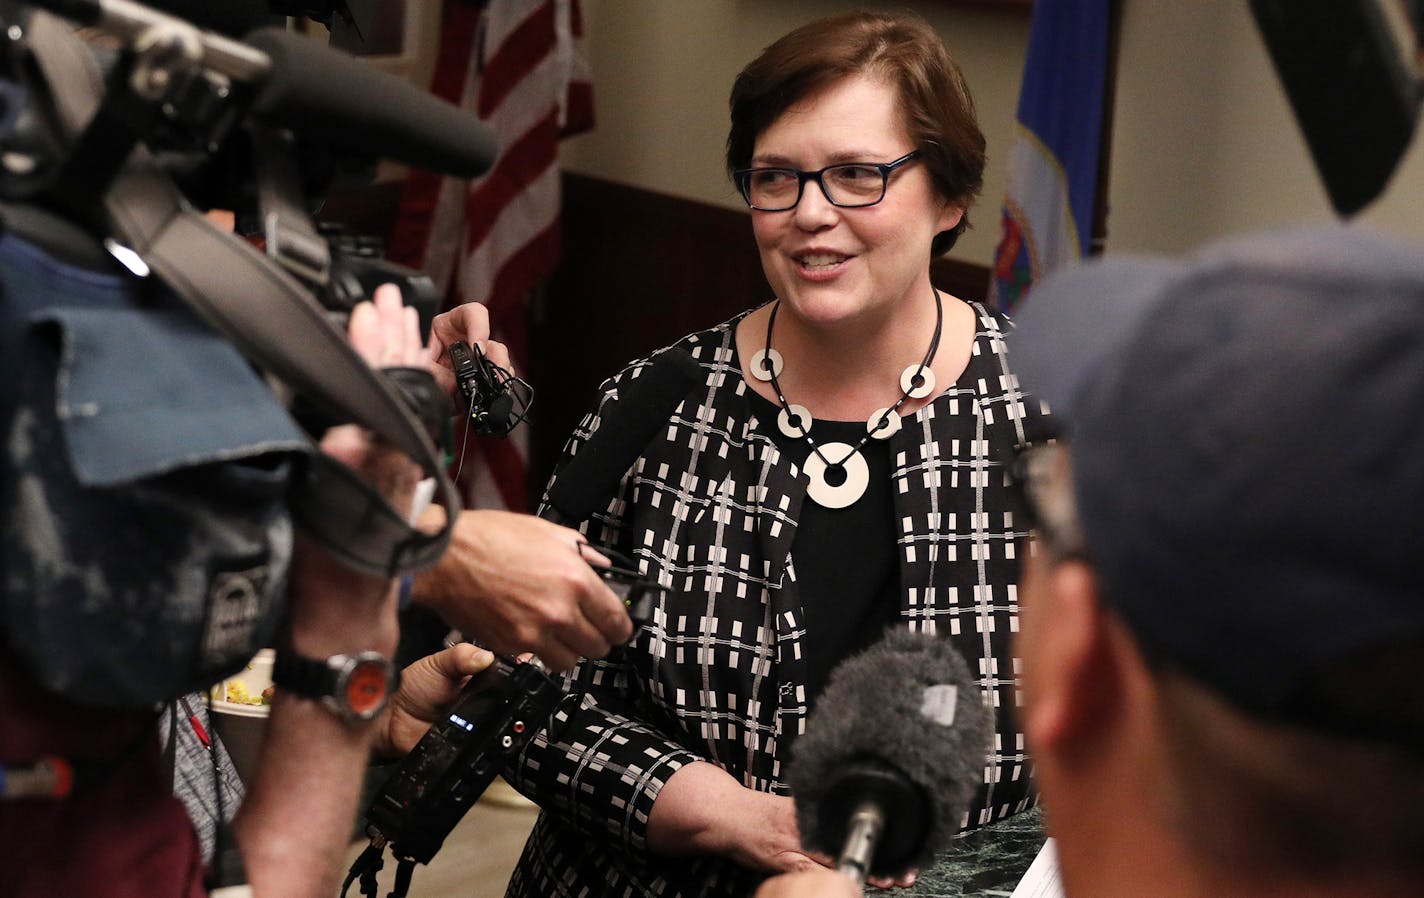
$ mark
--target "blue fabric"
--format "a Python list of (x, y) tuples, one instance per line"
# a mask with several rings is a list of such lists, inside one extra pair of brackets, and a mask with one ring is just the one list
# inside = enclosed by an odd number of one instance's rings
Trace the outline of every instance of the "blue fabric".
[[(75, 269), (49, 259), (28, 244), (8, 235), (0, 239), (0, 277), (11, 301), (36, 303), (25, 317), (29, 325), (56, 325), (60, 331), (61, 354), (56, 403), (77, 480), (89, 486), (109, 486), (163, 473), (200, 461), (223, 461), (278, 451), (304, 451), (309, 443), (270, 391), (233, 347), (182, 307), (142, 304), (123, 298), (120, 279)], [(56, 283), (65, 283), (64, 305), (51, 305), (50, 293)]]
[(204, 326), (159, 282), (67, 265), (9, 233), (0, 237), (0, 434), (6, 449), (0, 456), (0, 566), (7, 578), (0, 599), (0, 656), (9, 649), (44, 690), (91, 705), (130, 709), (204, 687), (234, 671), (271, 638), (282, 608), (293, 533), (286, 500), (299, 456), (314, 451), (272, 393), (236, 352)]
[(1002, 311), (1012, 311), (1034, 283), (1056, 269), (1076, 264), (1091, 248), (1104, 106), (1110, 25), (1109, 0), (1039, 0), (1035, 4), (1017, 114), (1018, 134), (1008, 156), (1007, 183), (991, 288), (993, 303)]
[(1089, 247), (1097, 177), (1109, 33), (1108, 0), (1036, 0), (1016, 118), (1052, 152), (1064, 171), (1081, 248)]

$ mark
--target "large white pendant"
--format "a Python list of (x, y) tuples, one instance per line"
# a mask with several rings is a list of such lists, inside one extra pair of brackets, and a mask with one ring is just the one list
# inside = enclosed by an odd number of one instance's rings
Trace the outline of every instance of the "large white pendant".
[[(831, 509), (844, 508), (854, 503), (864, 494), (869, 482), (868, 465), (861, 454), (845, 443), (831, 442), (819, 446), (820, 452), (814, 452), (807, 458), (804, 469), (808, 477), (807, 495), (820, 506)], [(846, 459), (835, 466), (844, 472), (844, 479), (834, 486), (827, 479), (828, 466), (821, 455), (834, 460)]]
[[(933, 370), (927, 366), (912, 365), (903, 370), (900, 381), (902, 392), (906, 393), (910, 398), (919, 399), (930, 395), (935, 391), (936, 382)], [(920, 378), (920, 384), (916, 387), (915, 379), (918, 374)]]
[(773, 377), (779, 377), (784, 366), (783, 356), (776, 349), (763, 349), (756, 352), (750, 361), (750, 369), (754, 377), (763, 382), (770, 382)]

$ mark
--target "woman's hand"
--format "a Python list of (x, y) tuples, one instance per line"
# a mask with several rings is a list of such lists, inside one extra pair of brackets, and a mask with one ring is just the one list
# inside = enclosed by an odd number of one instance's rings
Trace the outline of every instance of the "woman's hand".
[(495, 660), (490, 652), (468, 643), (461, 643), (416, 661), (403, 670), (399, 691), (394, 695), (378, 730), (375, 746), (376, 753), (389, 756), (405, 755), (411, 751), (433, 724), (458, 697), (470, 676), (487, 668)]
[(468, 302), (435, 317), (432, 322), (431, 334), (426, 349), (427, 360), (434, 363), (435, 376), (447, 393), (454, 396), (456, 387), (452, 365), (448, 353), (449, 345), (457, 341), (463, 341), (480, 348), (488, 360), (509, 372), (514, 373), (511, 359), (507, 347), (502, 343), (490, 339), (490, 324), (487, 308), (479, 302)]
[(770, 872), (813, 871), (829, 867), (830, 859), (824, 856), (808, 852), (802, 848), (793, 799), (788, 796), (777, 796), (744, 788), (739, 810), (724, 814), (721, 822), (726, 842), (721, 852), (743, 867)]
[(908, 888), (913, 886), (917, 880), (918, 870), (912, 870), (898, 877), (867, 877), (867, 882), (878, 889)]
[(657, 797), (648, 824), (648, 847), (655, 853), (667, 855), (718, 854), (750, 869), (775, 873), (824, 868), (830, 859), (803, 851), (792, 798), (745, 788), (725, 771), (710, 762), (696, 762), (683, 767), (670, 777)]

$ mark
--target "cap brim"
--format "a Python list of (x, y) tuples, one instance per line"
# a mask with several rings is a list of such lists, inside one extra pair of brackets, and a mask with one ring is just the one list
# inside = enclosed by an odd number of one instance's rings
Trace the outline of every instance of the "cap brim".
[(1126, 256), (1092, 262), (1050, 277), (1032, 289), (1023, 311), (1015, 315), (1016, 326), (1008, 338), (1009, 354), (1022, 387), (1047, 403), (1055, 414), (1071, 430), (1079, 399), (1105, 360), (1121, 352), (1143, 325), (1144, 320), (1159, 304), (1165, 285), (1182, 271), (1182, 265), (1157, 257)]

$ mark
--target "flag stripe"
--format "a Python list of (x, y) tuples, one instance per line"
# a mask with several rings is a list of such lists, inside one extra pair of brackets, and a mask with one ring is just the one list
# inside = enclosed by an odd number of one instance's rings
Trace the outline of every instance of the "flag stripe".
[(464, 259), (461, 267), (464, 295), (487, 302), (491, 300), (496, 276), (507, 260), (526, 243), (534, 239), (558, 219), (557, 206), (560, 195), (559, 171), (549, 167), (501, 212), (496, 226), (485, 240), (473, 249)]
[(477, 112), (484, 119), (500, 105), (519, 82), (530, 75), (535, 68), (548, 59), (555, 47), (554, 12), (552, 4), (544, 3), (522, 22), (494, 52), (486, 61), (480, 88)]
[[(561, 195), (557, 155), (558, 139), (591, 127), (594, 119), (592, 89), (581, 41), (584, 25), (578, 0), (486, 0), (479, 4), (446, 0), (443, 37), (431, 90), (481, 119), (496, 135), (503, 149), (491, 170), (478, 180), (462, 181), (413, 171), (407, 182), (391, 245), (390, 258), (425, 270), (449, 304), (475, 299), (488, 305), (493, 336), (508, 345), (517, 370), (526, 371), (527, 296), (557, 266), (562, 242), (559, 217)], [(506, 439), (476, 439), (468, 442), (459, 477), (461, 491), (472, 506), (526, 509), (527, 428), (520, 427)]]
[(484, 241), (496, 225), (498, 216), (520, 195), (557, 161), (557, 127), (553, 111), (542, 121), (505, 150), (496, 171), (483, 179), (470, 192), (466, 201), (465, 218), (469, 225), (465, 240), (466, 251)]
[[(393, 262), (423, 270), (432, 229), (435, 225), (441, 190), (446, 179), (429, 169), (411, 169), (405, 182), (387, 254)], [(473, 5), (464, 3), (445, 3), (442, 11), (441, 38), (431, 84), (431, 93), (458, 106), (472, 69), (472, 54), (479, 23), (479, 12)]]

